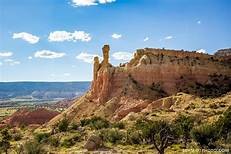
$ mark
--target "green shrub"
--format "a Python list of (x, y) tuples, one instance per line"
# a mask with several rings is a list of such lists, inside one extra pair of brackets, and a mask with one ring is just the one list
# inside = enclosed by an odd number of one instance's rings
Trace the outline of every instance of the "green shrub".
[(37, 141), (39, 143), (47, 143), (48, 141), (49, 136), (50, 138), (50, 133), (38, 133), (37, 135), (36, 133), (34, 139), (35, 137), (35, 141)]
[(50, 137), (49, 139), (49, 143), (51, 146), (58, 147), (60, 143), (60, 139), (57, 137)]
[(188, 142), (190, 138), (190, 132), (193, 127), (194, 123), (194, 121), (192, 117), (187, 116), (183, 115), (179, 115), (174, 122), (175, 122), (175, 126), (177, 131), (176, 131), (181, 138), (183, 139), (184, 147), (186, 147)]
[(23, 147), (24, 151), (24, 153), (29, 154), (46, 154), (46, 152), (43, 147), (42, 144), (39, 143), (34, 141), (27, 141), (24, 145)]
[(61, 146), (68, 148), (74, 145), (75, 144), (72, 140), (66, 139), (65, 138), (61, 144)]
[(218, 139), (218, 134), (217, 130), (215, 126), (210, 124), (204, 124), (197, 127), (193, 128), (191, 132), (191, 135), (194, 141), (199, 145), (201, 149), (204, 148), (215, 148), (215, 141), (219, 140)]
[(58, 130), (61, 132), (66, 132), (68, 130), (69, 122), (67, 118), (65, 116), (58, 124)]
[(78, 130), (79, 126), (78, 124), (74, 123), (72, 123), (70, 127), (71, 130)]
[(129, 144), (142, 144), (143, 139), (142, 134), (141, 132), (133, 129), (129, 130), (127, 132), (127, 141), (125, 141)]
[(81, 134), (80, 133), (76, 133), (70, 138), (75, 142), (79, 142), (81, 139)]
[(63, 146), (67, 148), (71, 147), (72, 146), (77, 142), (79, 142), (81, 139), (81, 134), (77, 133), (72, 136), (65, 138), (61, 144), (61, 146)]
[(139, 119), (135, 122), (135, 126), (134, 124), (136, 130), (140, 130), (142, 133), (143, 138), (148, 142), (149, 142), (150, 128), (152, 124), (152, 121), (145, 119)]
[(100, 117), (93, 117), (90, 119), (83, 119), (80, 121), (80, 125), (83, 127), (86, 126), (92, 127), (90, 128), (97, 130), (104, 128), (108, 128), (110, 125), (109, 121), (107, 121), (107, 120)]
[(121, 143), (122, 141), (122, 140), (126, 138), (126, 134), (124, 132), (120, 131), (117, 129), (111, 128), (113, 129), (104, 129), (100, 131), (99, 135), (103, 140), (104, 141), (109, 142), (114, 144), (117, 143)]
[(89, 125), (90, 121), (90, 119), (81, 119), (80, 121), (80, 125), (83, 127)]
[(108, 128), (109, 126), (109, 125), (108, 121), (100, 120), (98, 120), (93, 122), (90, 124), (91, 129), (92, 128), (98, 130), (104, 128)]
[(113, 123), (112, 126), (113, 128), (124, 129), (125, 127), (125, 126), (123, 122), (116, 122), (118, 123)]

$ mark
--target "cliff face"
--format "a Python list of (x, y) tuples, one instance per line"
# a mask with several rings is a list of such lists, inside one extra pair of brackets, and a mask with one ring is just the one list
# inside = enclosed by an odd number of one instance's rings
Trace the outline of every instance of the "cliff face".
[(227, 56), (231, 56), (231, 48), (227, 48), (229, 49), (222, 49), (218, 50), (215, 54), (217, 56), (224, 56), (222, 57)]
[[(231, 59), (224, 58), (219, 56), (214, 56), (193, 52), (170, 50), (145, 48), (147, 49), (141, 49), (136, 51), (133, 58), (127, 63), (119, 67), (114, 67), (108, 63), (102, 63), (98, 66), (98, 61), (94, 62), (98, 67), (94, 71), (94, 78), (92, 85), (91, 93), (94, 100), (103, 103), (118, 95), (126, 95), (127, 93), (130, 82), (132, 82), (138, 86), (148, 88), (153, 92), (159, 91), (166, 95), (172, 95), (182, 91), (187, 93), (196, 94), (200, 96), (213, 95), (212, 89), (204, 89), (208, 92), (195, 92), (195, 88), (200, 91), (201, 88), (213, 88), (221, 86), (226, 87), (221, 94), (229, 91), (231, 82), (231, 67), (230, 63)], [(151, 97), (154, 95), (150, 91), (150, 99), (156, 99)], [(104, 51), (103, 49), (104, 54), (108, 54), (109, 51)]]
[(193, 96), (189, 98), (201, 99), (201, 97), (218, 97), (230, 91), (231, 91), (231, 58), (228, 56), (222, 56), (210, 55), (193, 52), (159, 49), (149, 49), (151, 48), (141, 49), (136, 51), (133, 58), (127, 63), (116, 67), (112, 66), (109, 62), (109, 55), (110, 47), (106, 44), (103, 48), (103, 61), (99, 63), (99, 58), (95, 56), (93, 71), (94, 76), (90, 91), (79, 99), (75, 100), (75, 103), (67, 110), (49, 122), (49, 125), (53, 125), (65, 115), (69, 119), (72, 121), (79, 121), (80, 119), (92, 116), (101, 116), (110, 120), (120, 120), (125, 118), (132, 113), (142, 113), (143, 111), (155, 109), (171, 109), (174, 105), (185, 104), (184, 106), (188, 106), (187, 101), (183, 99), (179, 103), (179, 99), (174, 99), (178, 92), (183, 92)]

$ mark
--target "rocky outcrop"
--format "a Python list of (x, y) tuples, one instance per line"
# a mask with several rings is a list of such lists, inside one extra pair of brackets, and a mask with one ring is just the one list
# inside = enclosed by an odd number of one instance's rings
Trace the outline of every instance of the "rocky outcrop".
[(127, 89), (127, 84), (130, 80), (139, 86), (145, 87), (149, 87), (152, 91), (161, 91), (168, 95), (172, 95), (178, 92), (182, 91), (188, 93), (196, 94), (192, 89), (188, 88), (182, 88), (185, 86), (184, 83), (191, 83), (191, 86), (202, 85), (201, 87), (206, 88), (202, 86), (205, 85), (213, 87), (213, 76), (220, 76), (220, 80), (222, 78), (225, 80), (218, 83), (216, 82), (216, 87), (225, 83), (227, 87), (224, 93), (230, 91), (231, 77), (231, 65), (229, 65), (231, 58), (227, 59), (222, 57), (205, 54), (194, 52), (172, 50), (160, 49), (152, 49), (148, 48), (144, 49), (140, 49), (136, 51), (133, 58), (127, 63), (119, 67), (113, 67), (108, 61), (108, 55), (109, 49), (108, 45), (103, 48), (104, 59), (99, 65), (97, 58), (94, 64), (94, 74), (94, 79), (92, 83), (92, 87), (91, 92), (94, 100), (102, 103), (107, 101), (114, 97), (119, 95)]
[(218, 50), (215, 54), (217, 56), (224, 56), (222, 57), (227, 56), (231, 56), (231, 48), (227, 48), (229, 49), (222, 49)]
[(109, 91), (110, 93), (111, 79), (112, 75), (114, 70), (112, 66), (109, 62), (109, 52), (110, 48), (109, 45), (106, 45), (102, 48), (103, 52), (103, 60), (99, 65), (98, 61), (98, 57), (95, 57), (94, 60), (94, 78), (91, 91), (92, 91), (92, 96), (99, 102), (104, 102), (108, 99)]
[(77, 121), (83, 118), (94, 116), (101, 116), (108, 119), (118, 121), (129, 115), (135, 115), (146, 110), (150, 111), (153, 109), (171, 109), (171, 106), (177, 101), (170, 96), (182, 92), (199, 97), (218, 97), (230, 91), (231, 91), (231, 58), (228, 56), (211, 55), (180, 50), (152, 49), (150, 48), (140, 49), (135, 52), (133, 58), (128, 62), (119, 66), (112, 66), (109, 61), (109, 45), (106, 45), (102, 48), (104, 60), (100, 63), (98, 57), (94, 57), (94, 62), (93, 73), (94, 75), (90, 91), (75, 102), (69, 109), (53, 119), (49, 122), (50, 126), (61, 119), (63, 114), (64, 115), (73, 121)]

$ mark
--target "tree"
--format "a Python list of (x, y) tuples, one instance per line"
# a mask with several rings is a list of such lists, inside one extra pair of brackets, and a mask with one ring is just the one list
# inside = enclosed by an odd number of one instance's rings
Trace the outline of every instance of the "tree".
[(10, 141), (11, 137), (9, 133), (7, 128), (6, 128), (2, 130), (1, 133), (1, 137), (0, 146), (3, 151), (7, 154), (8, 152), (9, 147), (10, 149), (10, 144), (9, 139)]
[(169, 123), (165, 121), (161, 120), (160, 121), (156, 121), (152, 122), (149, 121), (145, 122), (144, 121), (137, 125), (139, 129), (139, 126), (146, 140), (151, 142), (157, 150), (159, 154), (164, 154), (165, 149), (174, 143), (176, 139), (174, 127)]
[(195, 142), (199, 145), (201, 149), (209, 147), (207, 148), (215, 148), (215, 142), (217, 141), (218, 137), (218, 135), (217, 130), (215, 126), (211, 124), (204, 124), (198, 127), (193, 128), (191, 132), (191, 135)]
[(190, 138), (190, 132), (193, 127), (194, 121), (191, 117), (183, 115), (180, 115), (176, 118), (175, 123), (177, 130), (178, 135), (180, 135), (182, 137), (184, 146), (186, 148), (188, 141)]

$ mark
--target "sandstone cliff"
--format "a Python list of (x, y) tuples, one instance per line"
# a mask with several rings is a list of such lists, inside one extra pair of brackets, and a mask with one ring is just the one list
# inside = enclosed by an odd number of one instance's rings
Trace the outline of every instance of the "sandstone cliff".
[[(127, 63), (119, 67), (114, 67), (107, 63), (102, 62), (99, 66), (97, 60), (94, 66), (97, 65), (97, 69), (94, 70), (94, 78), (91, 91), (94, 100), (101, 102), (104, 102), (120, 94), (125, 95), (131, 82), (135, 83), (138, 86), (146, 87), (152, 90), (150, 94), (161, 91), (164, 95), (172, 95), (178, 92), (183, 91), (189, 93), (196, 94), (193, 89), (201, 91), (199, 88), (205, 88), (210, 86), (212, 88), (223, 86), (225, 87), (221, 94), (229, 91), (230, 89), (231, 65), (229, 65), (231, 58), (227, 59), (222, 57), (193, 52), (156, 49), (151, 49), (148, 48), (142, 49), (136, 51), (133, 58)], [(210, 95), (205, 92), (198, 92), (198, 96), (203, 96)], [(211, 89), (205, 89), (206, 90), (211, 90), (211, 96), (216, 95)], [(192, 87), (184, 87), (188, 85)]]
[[(90, 91), (81, 98), (66, 111), (63, 114), (64, 114), (74, 121), (94, 115), (102, 116), (112, 120), (119, 120), (125, 117), (132, 112), (136, 113), (151, 107), (163, 107), (170, 108), (174, 103), (174, 102), (163, 104), (163, 102), (158, 102), (157, 100), (165, 97), (177, 94), (179, 91), (200, 97), (218, 97), (230, 91), (231, 89), (231, 57), (227, 56), (211, 55), (193, 52), (185, 51), (146, 48), (137, 50), (134, 54), (134, 57), (127, 63), (116, 67), (111, 65), (109, 62), (109, 55), (110, 47), (106, 44), (103, 48), (103, 61), (99, 62), (99, 57), (94, 57), (94, 66), (93, 73), (94, 75)], [(49, 124), (51, 125), (55, 123), (58, 119), (62, 118), (62, 113), (61, 115), (53, 119)]]

